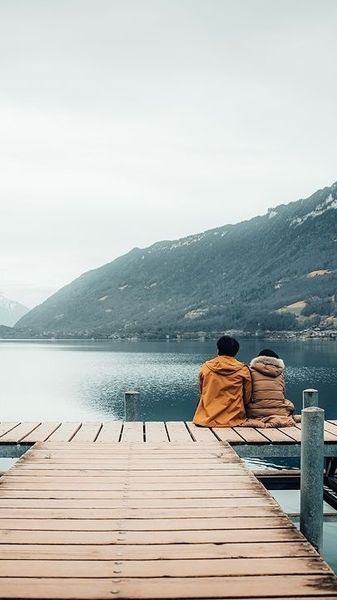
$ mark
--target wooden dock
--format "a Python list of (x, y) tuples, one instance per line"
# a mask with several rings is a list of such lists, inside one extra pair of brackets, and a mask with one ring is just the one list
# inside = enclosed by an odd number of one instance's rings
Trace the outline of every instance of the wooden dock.
[[(255, 444), (257, 445), (278, 444), (293, 446), (299, 443), (301, 439), (301, 425), (297, 423), (296, 427), (264, 429), (245, 427), (223, 428), (215, 428), (211, 429), (196, 427), (193, 423), (176, 421), (168, 422), (135, 422), (110, 421), (106, 422), (22, 422), (8, 422), (0, 423), (0, 445), (9, 443), (20, 444), (31, 444), (44, 441), (63, 442), (127, 442), (145, 442), (149, 443), (166, 442), (182, 443), (226, 441), (233, 445)], [(325, 421), (325, 444), (337, 444), (337, 420)]]
[[(13, 443), (35, 443), (0, 481), (0, 598), (33, 599), (146, 599), (285, 598), (289, 599), (337, 598), (337, 579), (264, 488), (246, 467), (227, 440), (221, 441), (220, 436), (242, 436), (241, 428), (214, 431), (198, 428), (189, 423), (130, 423), (113, 422), (74, 424), (26, 423), (1, 425), (3, 446)], [(251, 440), (260, 438), (260, 431), (251, 430), (244, 434)], [(284, 431), (268, 431), (279, 438)], [(287, 444), (298, 444), (293, 437)], [(331, 445), (331, 430), (326, 443)], [(263, 437), (263, 444), (272, 442)]]

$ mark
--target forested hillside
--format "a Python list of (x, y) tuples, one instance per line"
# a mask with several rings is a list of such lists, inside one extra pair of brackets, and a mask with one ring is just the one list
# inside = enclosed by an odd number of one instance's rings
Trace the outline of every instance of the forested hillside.
[(159, 242), (145, 249), (135, 248), (125, 255), (95, 270), (87, 272), (20, 319), (18, 327), (36, 332), (59, 336), (72, 334), (126, 336), (168, 335), (190, 331), (219, 331), (232, 328), (249, 330), (264, 329), (290, 329), (316, 326), (333, 327), (337, 324), (337, 183), (318, 191), (307, 199), (270, 209), (267, 214), (235, 225), (227, 225), (179, 240)]

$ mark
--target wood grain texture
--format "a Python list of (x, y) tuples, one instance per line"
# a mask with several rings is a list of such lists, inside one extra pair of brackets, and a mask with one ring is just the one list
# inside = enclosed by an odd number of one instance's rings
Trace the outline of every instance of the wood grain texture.
[(282, 431), (276, 428), (261, 428), (263, 429), (256, 428), (256, 431), (260, 433), (271, 442), (274, 443), (290, 444), (294, 443), (293, 438), (286, 434), (287, 429), (285, 427)]
[(1, 423), (0, 424), (0, 443), (2, 443), (2, 439), (1, 438), (7, 433), (11, 431), (13, 431), (13, 435), (15, 435), (13, 430), (19, 426), (21, 424), (17, 422), (3, 422)]
[(166, 425), (170, 441), (174, 442), (193, 443), (193, 439), (189, 431), (184, 422), (176, 422), (167, 422)]
[[(101, 599), (108, 598), (142, 599), (288, 598), (337, 598), (337, 582), (330, 570), (226, 442), (217, 440), (210, 430), (198, 431), (192, 423), (147, 424), (114, 422), (105, 424), (97, 423), (59, 425), (43, 423), (25, 436), (31, 436), (36, 430), (36, 438), (46, 435), (72, 438), (79, 441), (38, 442), (2, 479), (0, 487), (0, 598), (33, 599)], [(247, 438), (257, 440), (263, 433), (248, 430)], [(231, 434), (242, 438), (241, 434), (233, 430)]]
[(43, 422), (35, 429), (30, 433), (24, 437), (20, 440), (24, 443), (30, 443), (41, 442), (45, 441), (61, 426), (61, 422)]
[(11, 544), (32, 544), (36, 545), (45, 544), (106, 545), (114, 544), (119, 545), (137, 545), (168, 544), (172, 545), (189, 544), (215, 544), (242, 543), (242, 539), (246, 543), (267, 542), (295, 542), (299, 540), (298, 531), (293, 527), (274, 527), (263, 529), (259, 528), (253, 529), (207, 530), (188, 530), (182, 529), (171, 531), (162, 531), (155, 533), (151, 531), (125, 531), (121, 533), (117, 531), (94, 531), (52, 530), (48, 528), (44, 530), (32, 529), (23, 530), (17, 529), (0, 529), (0, 543)]
[(121, 434), (122, 426), (122, 421), (114, 421), (112, 422), (104, 422), (102, 427), (98, 434), (98, 435), (95, 441), (100, 443), (119, 442)]
[(0, 439), (1, 443), (16, 443), (21, 442), (24, 438), (30, 434), (36, 429), (38, 428), (41, 423), (39, 422), (24, 422), (26, 423), (21, 423), (17, 426), (13, 428), (10, 428), (10, 430), (3, 434)]
[(253, 443), (264, 444), (268, 443), (268, 439), (264, 435), (264, 429), (262, 429), (260, 433), (257, 429), (250, 427), (236, 427), (232, 428), (242, 437), (245, 442), (249, 443)]
[[(192, 444), (199, 453), (201, 444), (209, 448), (219, 446), (222, 442), (234, 444), (265, 444), (270, 443), (291, 444), (298, 443), (301, 438), (301, 425), (297, 423), (296, 427), (276, 428), (227, 427), (219, 428), (198, 427), (191, 422), (174, 421), (170, 422), (133, 422), (111, 421), (109, 422), (39, 423), (20, 423), (16, 422), (0, 423), (0, 443), (32, 443), (44, 441), (58, 444), (58, 449), (63, 452), (62, 448), (59, 444), (67, 441), (72, 443), (72, 448), (80, 454), (82, 449), (88, 455), (86, 443), (98, 442), (111, 444), (111, 450), (116, 444), (121, 452), (127, 452), (128, 444), (142, 442), (152, 445), (153, 449), (163, 452), (164, 446), (171, 447), (175, 444), (184, 445), (187, 453)], [(337, 421), (330, 420), (325, 422), (325, 443), (337, 443)]]
[(189, 432), (192, 438), (197, 442), (213, 442), (217, 439), (212, 429), (203, 427), (196, 426), (193, 422), (187, 422), (186, 425)]
[(121, 545), (104, 544), (100, 545), (92, 544), (79, 545), (69, 544), (0, 544), (0, 559), (33, 560), (98, 560), (123, 561), (135, 560), (142, 561), (146, 556), (146, 560), (218, 558), (259, 558), (304, 557), (313, 556), (317, 558), (317, 554), (311, 545), (306, 542), (286, 542), (268, 541), (264, 542), (218, 543), (219, 544), (206, 543), (175, 544)]
[(207, 598), (279, 598), (281, 593), (284, 598), (313, 597), (326, 598), (337, 597), (337, 587), (333, 577), (328, 574), (310, 575), (294, 575), (286, 577), (282, 575), (233, 577), (203, 577), (183, 578), (179, 577), (165, 578), (147, 578), (146, 585), (143, 579), (133, 578), (92, 578), (87, 574), (82, 578), (44, 578), (10, 577), (1, 579), (0, 598), (41, 599), (49, 598), (71, 600), (76, 598), (90, 600), (104, 600), (113, 597), (128, 599), (142, 599)]
[[(81, 422), (77, 422), (71, 423), (70, 421), (66, 423), (62, 423), (60, 427), (54, 432), (49, 436), (48, 441), (51, 442), (67, 442), (73, 439), (74, 436), (81, 426)], [(41, 440), (35, 440), (33, 436), (31, 438), (34, 443)]]
[(213, 431), (219, 440), (221, 440), (225, 442), (234, 443), (244, 443), (244, 438), (233, 428), (227, 428), (223, 427), (225, 428), (212, 428)]
[(169, 440), (166, 428), (164, 422), (145, 422), (145, 438), (147, 443), (160, 442), (168, 442)]
[(143, 422), (124, 422), (121, 437), (121, 442), (126, 443), (134, 442), (141, 443), (145, 442), (144, 435), (144, 427)]
[(102, 423), (98, 422), (89, 422), (87, 423), (82, 423), (81, 427), (78, 430), (72, 439), (77, 441), (94, 442), (98, 436), (99, 433), (102, 428)]
[(107, 578), (122, 577), (132, 578), (175, 577), (239, 576), (268, 574), (273, 575), (282, 574), (286, 576), (293, 574), (298, 575), (326, 574), (330, 570), (320, 559), (311, 557), (271, 558), (237, 558), (187, 559), (135, 560), (121, 561), (117, 566), (113, 560), (79, 560), (31, 559), (20, 560), (6, 559), (0, 560), (0, 577), (45, 577), (66, 578), (85, 577), (89, 571), (91, 577)]

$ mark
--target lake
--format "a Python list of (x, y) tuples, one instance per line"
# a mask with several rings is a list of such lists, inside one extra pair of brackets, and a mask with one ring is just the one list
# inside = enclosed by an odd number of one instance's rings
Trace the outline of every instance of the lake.
[[(123, 418), (123, 397), (126, 389), (135, 388), (140, 392), (142, 420), (191, 420), (198, 398), (197, 376), (200, 364), (215, 354), (215, 342), (178, 342), (70, 341), (0, 341), (0, 372), (1, 420), (106, 420)], [(319, 391), (319, 403), (326, 412), (326, 418), (337, 419), (337, 341), (331, 340), (283, 341), (255, 340), (242, 340), (238, 358), (248, 363), (264, 347), (271, 347), (282, 357), (286, 364), (287, 396), (300, 412), (302, 389), (315, 386)]]

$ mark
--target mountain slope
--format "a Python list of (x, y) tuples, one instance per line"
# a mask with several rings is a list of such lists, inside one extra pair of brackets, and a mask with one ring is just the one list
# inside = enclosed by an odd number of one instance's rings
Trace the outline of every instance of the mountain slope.
[(8, 299), (0, 293), (0, 325), (9, 326), (13, 326), (21, 317), (27, 313), (29, 309), (23, 305), (15, 301)]
[(219, 330), (231, 328), (272, 329), (296, 327), (305, 324), (317, 324), (336, 315), (335, 295), (337, 284), (337, 182), (332, 186), (318, 191), (309, 198), (270, 209), (267, 214), (235, 225), (228, 225), (175, 241), (159, 242), (146, 249), (135, 248), (127, 254), (95, 270), (87, 272), (20, 319), (18, 326), (53, 334), (93, 333), (127, 335), (161, 330), (165, 333), (184, 331)]

